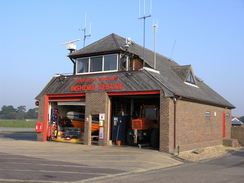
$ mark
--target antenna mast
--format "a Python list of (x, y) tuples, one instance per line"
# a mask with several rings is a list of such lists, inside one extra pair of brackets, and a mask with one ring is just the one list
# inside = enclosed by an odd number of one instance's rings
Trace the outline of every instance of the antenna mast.
[(152, 16), (151, 14), (152, 12), (152, 0), (150, 0), (150, 14), (148, 15), (146, 15), (145, 8), (145, 0), (144, 1), (144, 16), (141, 16), (140, 18), (140, 0), (139, 1), (139, 15), (138, 19), (142, 19), (144, 20), (143, 33), (143, 68), (145, 65), (145, 22), (146, 18), (148, 18)]
[(153, 25), (154, 29), (154, 69), (156, 69), (156, 30), (158, 26), (159, 25), (155, 24)]
[(89, 34), (86, 35), (86, 12), (85, 15), (85, 19), (84, 28), (81, 30), (84, 31), (83, 45), (84, 48), (85, 46), (85, 42), (86, 38), (91, 36), (91, 24), (90, 22), (90, 27)]
[(173, 52), (175, 47), (176, 41), (175, 39), (174, 43), (171, 54), (170, 59), (172, 59)]

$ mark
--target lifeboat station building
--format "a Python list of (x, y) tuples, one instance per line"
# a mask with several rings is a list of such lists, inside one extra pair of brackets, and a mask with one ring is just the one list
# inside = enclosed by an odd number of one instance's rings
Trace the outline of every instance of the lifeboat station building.
[(231, 110), (235, 107), (207, 85), (200, 78), (196, 77), (191, 65), (180, 65), (168, 58), (145, 48), (133, 42), (128, 38), (123, 38), (115, 34), (111, 34), (79, 50), (72, 51), (68, 56), (73, 66), (73, 75), (55, 75), (39, 94), (36, 98), (39, 108), (38, 121), (36, 127), (38, 141), (45, 141), (49, 140), (79, 143), (86, 145), (98, 144), (99, 146), (118, 145), (147, 145), (164, 152), (174, 152), (185, 151), (209, 146), (222, 145), (225, 138), (231, 138)]

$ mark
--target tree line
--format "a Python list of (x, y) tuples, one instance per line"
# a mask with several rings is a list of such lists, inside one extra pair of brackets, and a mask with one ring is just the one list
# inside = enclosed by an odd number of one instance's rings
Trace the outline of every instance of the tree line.
[[(38, 107), (29, 109), (30, 110), (26, 111), (26, 106), (23, 105), (16, 108), (15, 108), (11, 105), (6, 106), (5, 104), (4, 106), (2, 106), (0, 113), (0, 119), (14, 119), (18, 120), (31, 119), (37, 119), (38, 117)], [(240, 121), (244, 122), (244, 116), (242, 116), (238, 118)]]
[(14, 119), (18, 120), (31, 119), (37, 119), (38, 117), (38, 110), (37, 106), (36, 108), (28, 109), (30, 110), (26, 111), (26, 106), (23, 105), (16, 108), (15, 108), (11, 105), (6, 106), (5, 104), (4, 106), (2, 106), (0, 113), (0, 119)]

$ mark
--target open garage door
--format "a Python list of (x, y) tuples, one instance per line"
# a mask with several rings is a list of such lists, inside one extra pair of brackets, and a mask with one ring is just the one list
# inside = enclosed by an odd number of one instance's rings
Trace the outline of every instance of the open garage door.
[[(159, 111), (160, 101), (158, 93), (153, 95), (136, 95), (114, 96), (111, 97), (112, 105), (112, 116), (111, 123), (112, 121), (111, 139), (114, 145), (118, 140), (122, 142), (118, 142), (124, 145), (143, 146), (153, 146), (154, 148), (158, 148), (159, 142)], [(132, 124), (132, 121), (135, 121), (136, 126)], [(145, 110), (142, 109), (144, 105)], [(135, 119), (141, 119), (136, 121)]]
[(49, 127), (47, 137), (48, 135), (49, 140), (57, 141), (62, 142), (68, 142), (83, 143), (84, 124), (85, 118), (84, 120), (85, 108), (85, 101), (50, 101), (49, 104)]

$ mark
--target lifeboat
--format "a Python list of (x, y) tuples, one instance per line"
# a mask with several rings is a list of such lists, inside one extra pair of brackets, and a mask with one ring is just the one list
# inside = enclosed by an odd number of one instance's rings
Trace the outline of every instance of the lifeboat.
[[(81, 129), (81, 132), (84, 132), (85, 118), (84, 120), (85, 116), (84, 113), (77, 112), (73, 111), (69, 111), (67, 114), (67, 118), (72, 122), (73, 126)], [(92, 126), (91, 130), (92, 134), (95, 133), (97, 133), (99, 129), (99, 121), (97, 121), (93, 120), (92, 122)]]

